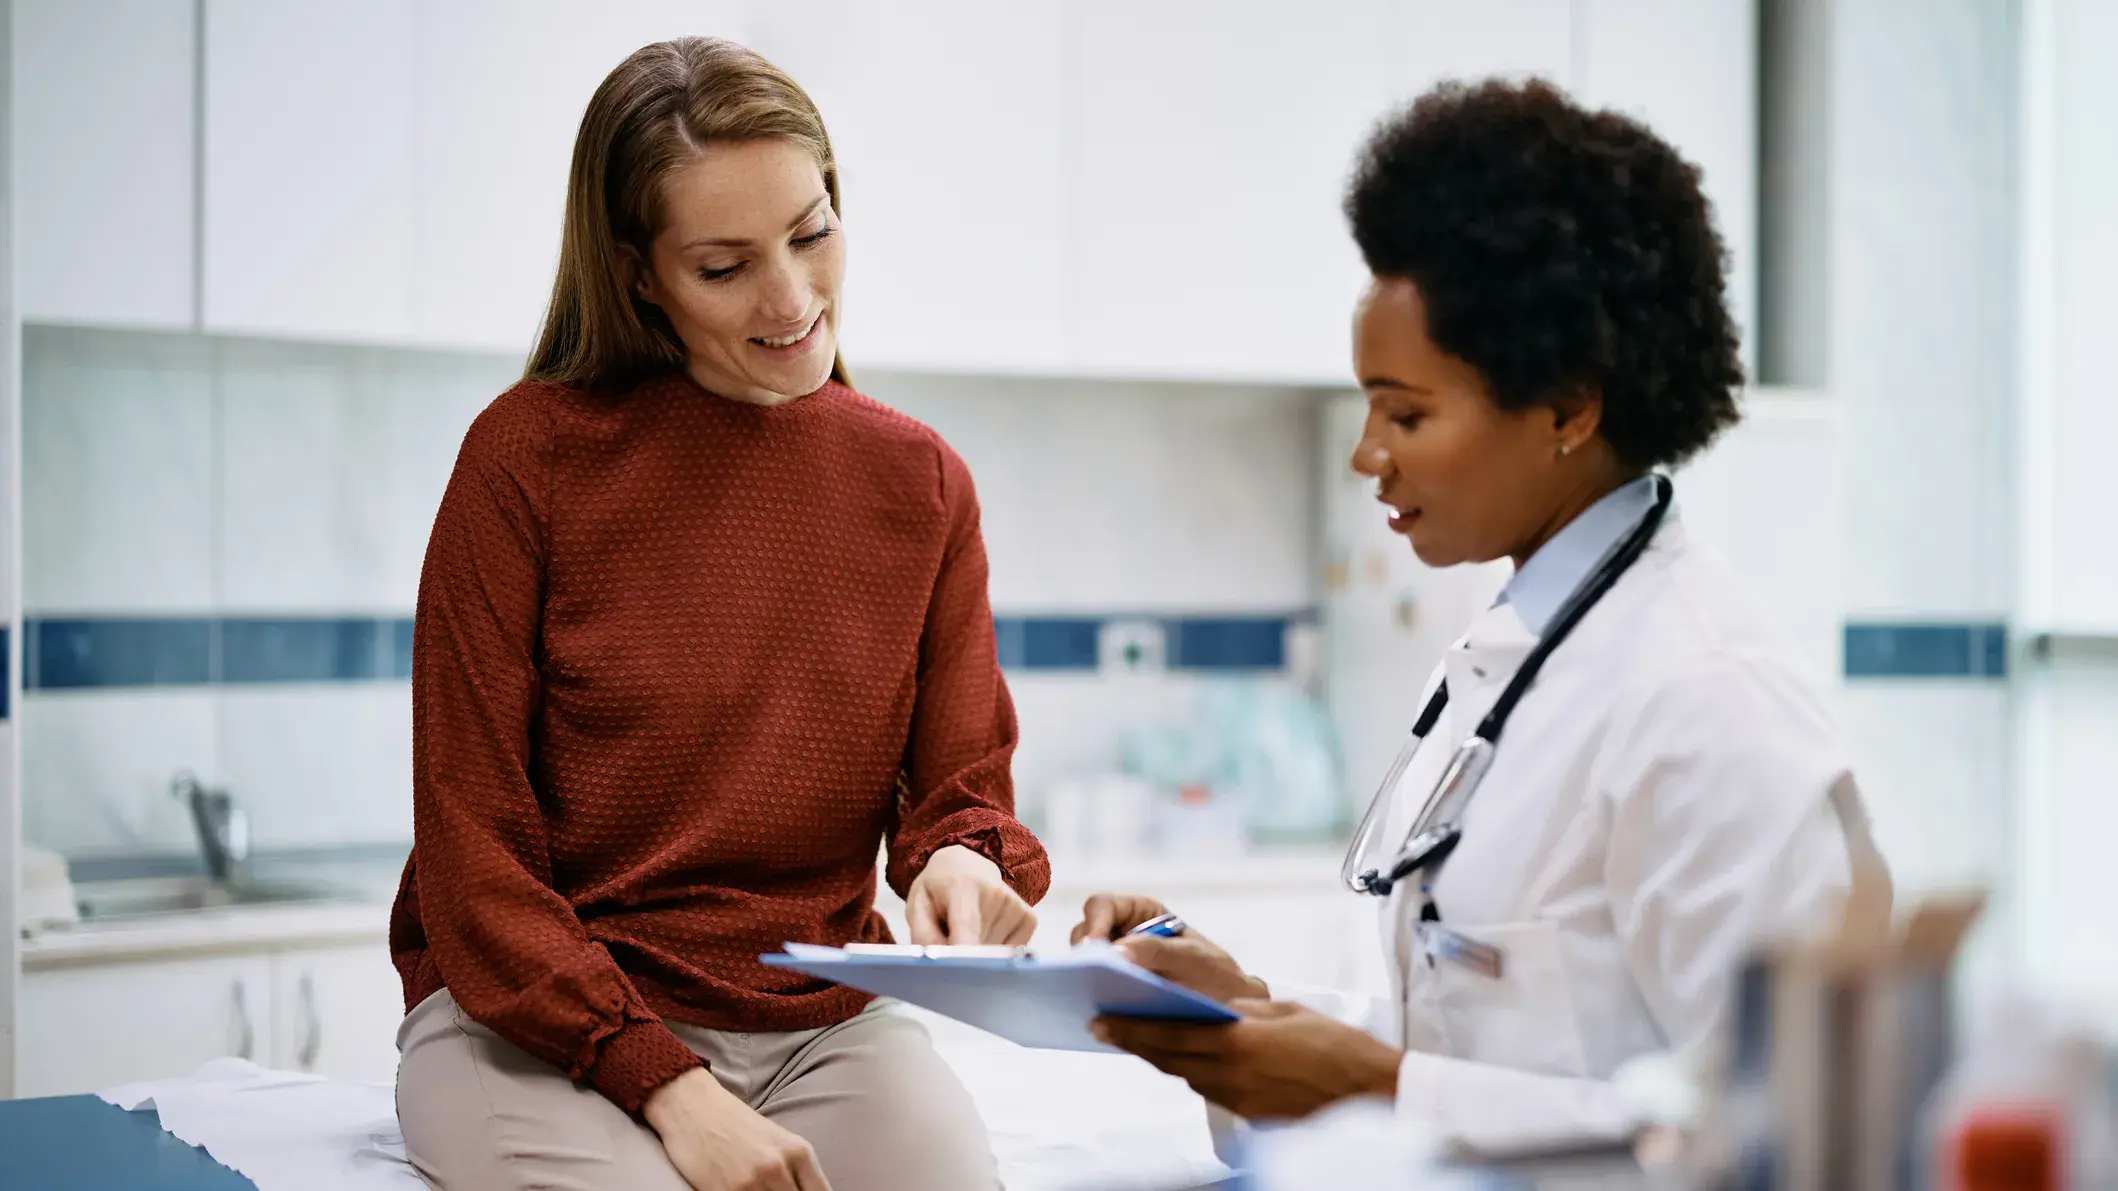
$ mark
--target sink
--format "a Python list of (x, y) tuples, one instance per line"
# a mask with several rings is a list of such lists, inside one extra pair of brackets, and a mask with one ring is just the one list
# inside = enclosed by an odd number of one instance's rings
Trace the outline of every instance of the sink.
[(76, 900), (83, 922), (222, 909), (349, 900), (349, 892), (329, 885), (296, 882), (248, 881), (220, 884), (202, 876), (84, 882), (76, 885)]

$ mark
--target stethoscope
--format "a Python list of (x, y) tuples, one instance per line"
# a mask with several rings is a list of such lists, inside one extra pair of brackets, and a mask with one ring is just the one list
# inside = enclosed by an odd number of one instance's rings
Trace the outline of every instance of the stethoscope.
[(1579, 622), (1645, 552), (1673, 500), (1673, 485), (1667, 477), (1656, 475), (1656, 500), (1640, 522), (1601, 559), (1597, 566), (1563, 604), (1486, 716), (1456, 750), (1420, 809), (1388, 871), (1361, 867), (1396, 787), (1449, 702), (1447, 682), (1441, 682), (1427, 702), (1364, 814), (1342, 864), (1341, 879), (1351, 892), (1387, 897), (1396, 885), (1416, 873), (1437, 870), (1462, 839), (1462, 814), (1492, 763), (1502, 729), (1548, 657)]

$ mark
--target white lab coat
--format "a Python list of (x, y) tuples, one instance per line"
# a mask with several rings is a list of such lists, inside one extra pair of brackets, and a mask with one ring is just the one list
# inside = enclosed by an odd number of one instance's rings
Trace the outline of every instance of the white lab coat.
[[(1865, 902), (1887, 909), (1889, 876), (1870, 838), (1844, 744), (1817, 688), (1766, 615), (1718, 556), (1690, 539), (1673, 507), (1648, 549), (1554, 652), (1508, 721), (1492, 766), (1463, 817), (1464, 837), (1434, 888), (1444, 926), (1505, 953), (1498, 980), (1443, 958), (1430, 959), (1420, 931), (1418, 890), (1402, 884), (1380, 915), (1394, 997), (1365, 1005), (1329, 995), (1316, 1001), (1407, 1050), (1396, 1089), (1399, 1115), (1450, 1140), (1486, 1145), (1623, 1136), (1632, 1124), (1610, 1080), (1622, 1063), (1648, 1053), (1689, 1050), (1711, 1037), (1730, 1005), (1731, 976), (1757, 941), (1831, 928), (1858, 874)], [(1428, 689), (1445, 674), (1452, 699), (1397, 790), (1380, 845), (1393, 851), (1453, 750), (1491, 706), (1534, 642), (1509, 604), (1484, 612), (1446, 655)]]

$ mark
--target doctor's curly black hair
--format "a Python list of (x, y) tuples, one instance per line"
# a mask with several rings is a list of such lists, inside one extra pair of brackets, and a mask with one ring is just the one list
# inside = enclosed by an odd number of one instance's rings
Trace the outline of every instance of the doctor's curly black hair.
[(1739, 418), (1735, 391), (1743, 384), (1737, 333), (1726, 305), (1725, 252), (1696, 168), (1639, 122), (1613, 112), (1584, 110), (1547, 82), (1443, 84), (1377, 127), (1356, 165), (1343, 208), (1371, 273), (1414, 282), (1427, 309), (1427, 333), (1440, 348), (1479, 369), (1503, 408), (1519, 408), (1571, 392), (1601, 391), (1602, 433), (1622, 462), (1640, 468), (1681, 464)]

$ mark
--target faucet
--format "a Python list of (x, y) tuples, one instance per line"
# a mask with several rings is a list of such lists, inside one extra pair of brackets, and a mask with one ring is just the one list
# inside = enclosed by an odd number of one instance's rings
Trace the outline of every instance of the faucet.
[(249, 858), (250, 844), (247, 814), (226, 790), (210, 790), (192, 773), (184, 771), (176, 775), (171, 784), (171, 795), (188, 804), (207, 874), (215, 884), (226, 885), (233, 883), (240, 868)]

